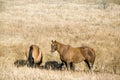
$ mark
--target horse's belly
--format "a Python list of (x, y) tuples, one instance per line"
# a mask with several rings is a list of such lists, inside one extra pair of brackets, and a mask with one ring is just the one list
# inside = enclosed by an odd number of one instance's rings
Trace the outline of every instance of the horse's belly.
[(60, 56), (60, 57), (63, 61), (70, 62), (76, 62), (74, 63), (80, 62), (86, 59), (81, 55), (80, 54), (72, 55), (73, 54), (67, 55), (67, 54), (63, 56)]
[(71, 58), (71, 62), (76, 62), (74, 63), (80, 62), (86, 59), (81, 55), (82, 56), (74, 56)]
[(68, 62), (70, 62), (70, 57), (66, 56), (60, 56), (61, 60)]

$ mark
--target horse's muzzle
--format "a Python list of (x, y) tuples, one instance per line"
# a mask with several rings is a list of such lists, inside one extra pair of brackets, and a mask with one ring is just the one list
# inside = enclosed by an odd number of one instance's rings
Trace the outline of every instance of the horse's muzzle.
[(54, 51), (51, 51), (51, 55), (53, 52)]

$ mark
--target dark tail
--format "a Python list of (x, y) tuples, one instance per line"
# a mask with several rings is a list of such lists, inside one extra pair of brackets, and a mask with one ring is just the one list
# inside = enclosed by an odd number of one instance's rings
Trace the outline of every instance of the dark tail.
[(30, 64), (33, 64), (34, 62), (34, 60), (32, 56), (33, 48), (33, 46), (30, 46), (29, 55), (28, 60)]

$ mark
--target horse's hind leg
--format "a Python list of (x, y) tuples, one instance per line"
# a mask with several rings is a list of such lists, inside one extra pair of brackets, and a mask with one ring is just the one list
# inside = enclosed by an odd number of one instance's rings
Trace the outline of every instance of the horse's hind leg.
[(88, 60), (84, 60), (85, 62), (88, 66), (91, 71), (91, 69), (90, 64)]
[(91, 64), (92, 69), (95, 61), (95, 57), (94, 57), (91, 63)]
[(93, 68), (93, 66), (94, 62), (91, 62), (91, 68)]

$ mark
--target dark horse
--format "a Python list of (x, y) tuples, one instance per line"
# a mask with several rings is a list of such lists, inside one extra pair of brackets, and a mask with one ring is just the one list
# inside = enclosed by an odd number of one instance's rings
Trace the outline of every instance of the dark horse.
[(73, 65), (73, 63), (77, 63), (82, 61), (86, 61), (85, 62), (88, 66), (90, 70), (92, 66), (93, 68), (93, 66), (95, 59), (95, 52), (92, 48), (86, 47), (77, 47), (75, 48), (69, 45), (65, 45), (56, 41), (54, 41), (52, 40), (51, 48), (51, 52), (55, 52), (56, 51), (60, 54), (60, 58), (62, 62), (61, 67), (65, 62), (65, 64), (67, 68), (67, 70), (70, 70)]

